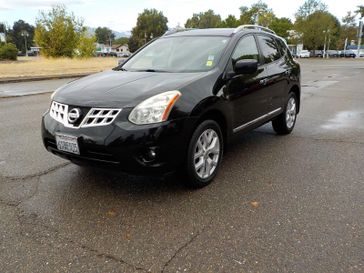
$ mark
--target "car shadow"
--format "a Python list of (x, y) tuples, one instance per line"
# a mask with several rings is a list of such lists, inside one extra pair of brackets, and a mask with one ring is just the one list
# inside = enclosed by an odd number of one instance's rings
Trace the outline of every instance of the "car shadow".
[[(253, 224), (255, 220), (250, 201), (260, 199), (265, 192), (276, 194), (269, 183), (270, 176), (266, 174), (270, 170), (265, 170), (266, 163), (274, 158), (261, 159), (268, 147), (275, 147), (276, 138), (271, 129), (267, 127), (236, 137), (229, 146), (229, 150), (225, 155), (219, 173), (212, 184), (199, 190), (194, 190), (184, 186), (183, 178), (177, 175), (167, 178), (136, 176), (112, 173), (94, 168), (87, 168), (69, 165), (41, 178), (36, 194), (21, 205), (22, 210), (42, 222), (42, 229), (50, 223), (57, 228), (57, 233), (90, 249), (101, 249), (105, 252), (133, 261), (140, 266), (147, 268), (154, 266), (158, 268), (163, 266), (164, 257), (178, 245), (186, 241), (193, 234), (221, 221), (222, 227), (229, 217), (248, 217)], [(49, 240), (43, 231), (36, 234), (42, 240)], [(35, 218), (28, 219), (34, 225)]]
[[(153, 193), (160, 194), (161, 192), (168, 193), (187, 193), (195, 190), (185, 185), (184, 177), (179, 171), (162, 176), (131, 175), (124, 173), (91, 167), (79, 167), (78, 176), (93, 178), (91, 179), (85, 179), (84, 183), (97, 188), (107, 188), (111, 189), (115, 192), (148, 195)], [(238, 167), (235, 160), (243, 154), (246, 161), (263, 147), (265, 142), (269, 142), (277, 137), (269, 124), (254, 131), (247, 133), (238, 135), (229, 143), (217, 177), (210, 187), (215, 184), (227, 182), (225, 181), (218, 181), (220, 175), (227, 167), (231, 170), (236, 171), (245, 167), (243, 162), (239, 160), (240, 163)]]

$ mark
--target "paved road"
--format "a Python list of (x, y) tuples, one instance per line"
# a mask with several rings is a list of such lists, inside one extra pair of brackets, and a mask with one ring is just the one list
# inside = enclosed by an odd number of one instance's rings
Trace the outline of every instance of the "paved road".
[(77, 78), (65, 78), (67, 79), (62, 79), (46, 80), (26, 82), (0, 84), (0, 97), (9, 97), (29, 95), (36, 94), (53, 92), (56, 88)]
[(282, 137), (276, 136), (269, 125), (237, 138), (230, 146), (216, 180), (211, 186), (197, 191), (188, 190), (182, 186), (181, 179), (176, 176), (175, 181), (118, 175), (77, 167), (46, 152), (42, 147), (39, 129), (41, 115), (49, 105), (49, 95), (41, 95), (0, 99), (1, 128), (0, 134), (0, 272), (243, 272), (364, 272), (364, 201), (364, 91), (363, 86), (364, 62), (346, 61), (303, 61), (303, 105), (294, 134)]

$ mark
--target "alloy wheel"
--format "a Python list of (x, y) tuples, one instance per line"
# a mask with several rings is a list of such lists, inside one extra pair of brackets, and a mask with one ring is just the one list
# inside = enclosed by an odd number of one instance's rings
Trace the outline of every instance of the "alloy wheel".
[(195, 170), (198, 176), (203, 179), (206, 179), (213, 175), (215, 171), (219, 161), (220, 155), (220, 141), (217, 132), (212, 129), (206, 129), (199, 137), (197, 141), (195, 146), (194, 159), (194, 164)]
[(294, 97), (291, 97), (288, 102), (287, 104), (286, 113), (286, 124), (289, 129), (291, 129), (294, 125), (296, 118), (297, 112), (296, 101)]

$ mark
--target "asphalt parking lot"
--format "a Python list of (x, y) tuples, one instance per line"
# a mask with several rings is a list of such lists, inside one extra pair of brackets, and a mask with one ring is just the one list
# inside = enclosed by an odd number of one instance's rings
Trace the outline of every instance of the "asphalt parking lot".
[[(364, 272), (364, 60), (302, 60), (302, 108), (294, 132), (288, 136), (276, 136), (269, 124), (250, 133), (240, 136), (230, 145), (219, 173), (213, 184), (203, 189), (194, 191), (184, 187), (180, 178), (174, 180), (111, 174), (100, 170), (83, 168), (73, 165), (46, 152), (40, 139), (40, 118), (51, 102), (49, 94), (43, 94), (0, 99), (0, 272), (255, 272)], [(18, 87), (15, 83), (10, 89)]]

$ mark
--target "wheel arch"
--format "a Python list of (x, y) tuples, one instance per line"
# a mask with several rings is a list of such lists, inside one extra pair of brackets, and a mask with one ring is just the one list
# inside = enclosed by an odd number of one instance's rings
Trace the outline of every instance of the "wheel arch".
[(294, 93), (296, 96), (298, 104), (297, 113), (299, 113), (301, 106), (301, 94), (300, 96), (301, 92), (300, 89), (298, 85), (294, 85), (290, 88), (289, 93)]
[(209, 109), (207, 110), (201, 114), (196, 123), (195, 127), (197, 127), (199, 124), (205, 120), (213, 120), (219, 124), (223, 136), (224, 146), (224, 150), (226, 150), (227, 145), (229, 137), (229, 126), (228, 121), (226, 117), (222, 111), (218, 109)]

